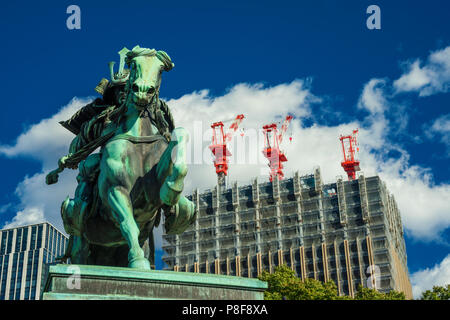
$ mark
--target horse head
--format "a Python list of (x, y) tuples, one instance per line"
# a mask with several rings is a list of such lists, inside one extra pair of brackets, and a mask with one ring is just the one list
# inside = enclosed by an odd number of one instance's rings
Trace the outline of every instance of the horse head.
[[(169, 56), (163, 51), (157, 51), (154, 49), (142, 48), (136, 45), (131, 51), (125, 48), (119, 52), (121, 60), (118, 73), (114, 73), (113, 68), (114, 63), (110, 62), (111, 81), (115, 84), (125, 84), (125, 91), (128, 95), (128, 104), (134, 105), (138, 109), (143, 109), (150, 105), (159, 94), (159, 89), (161, 84), (162, 72), (171, 70), (174, 66)], [(129, 69), (124, 71), (124, 63), (126, 63)]]

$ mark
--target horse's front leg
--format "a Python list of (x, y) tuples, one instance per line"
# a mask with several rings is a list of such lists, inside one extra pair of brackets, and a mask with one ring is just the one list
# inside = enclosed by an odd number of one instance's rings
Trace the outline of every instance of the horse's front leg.
[(113, 221), (117, 224), (123, 237), (127, 242), (129, 248), (128, 261), (128, 266), (132, 268), (151, 269), (148, 260), (144, 258), (144, 253), (139, 244), (139, 229), (134, 218), (132, 203), (130, 197), (130, 192), (135, 180), (127, 168), (127, 163), (130, 162), (127, 154), (123, 154), (124, 150), (128, 150), (128, 147), (124, 141), (114, 141), (106, 146), (103, 152), (100, 174), (98, 179), (99, 189), (99, 193), (102, 203), (105, 207), (105, 210), (109, 210)]
[(157, 177), (162, 186), (160, 190), (160, 198), (163, 203), (169, 206), (173, 206), (177, 204), (184, 187), (184, 179), (187, 173), (186, 154), (186, 144), (189, 138), (188, 133), (184, 128), (177, 128), (173, 130), (171, 140), (167, 148), (164, 152), (157, 166)]
[(139, 244), (139, 229), (134, 218), (132, 205), (129, 193), (123, 186), (111, 186), (107, 193), (107, 202), (112, 214), (114, 220), (119, 224), (121, 233), (126, 240), (129, 246), (128, 261), (128, 265), (130, 268), (151, 269), (149, 262), (145, 257), (142, 249)]

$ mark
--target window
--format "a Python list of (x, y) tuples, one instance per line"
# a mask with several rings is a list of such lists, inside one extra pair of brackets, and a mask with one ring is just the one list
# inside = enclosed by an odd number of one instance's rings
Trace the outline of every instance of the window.
[(45, 243), (44, 247), (48, 249), (50, 249), (51, 243), (51, 228), (48, 224), (47, 227), (47, 229)]
[(10, 280), (9, 301), (14, 299), (14, 295), (16, 283), (16, 275), (17, 269), (16, 271), (18, 259), (18, 255), (19, 254), (15, 253), (13, 255), (13, 261)]
[(21, 229), (17, 229), (16, 234), (16, 235), (15, 252), (19, 252), (21, 248), (22, 237), (23, 229), (22, 227)]
[(55, 229), (54, 228), (50, 228), (52, 229), (52, 247), (50, 252), (54, 255), (56, 255), (56, 238), (57, 234)]
[(24, 299), (27, 300), (29, 299), (29, 292), (31, 276), (32, 269), (33, 263), (32, 265), (33, 252), (31, 251), (29, 251), (28, 255), (27, 264), (27, 268), (26, 268), (24, 276), (25, 276), (25, 295)]
[[(2, 270), (3, 260), (3, 256), (0, 256), (0, 281), (3, 276), (4, 279), (5, 275), (3, 275)], [(1, 288), (1, 282), (0, 284), (0, 295), (2, 291)]]
[(36, 247), (37, 249), (42, 247), (43, 225), (39, 225), (38, 227), (37, 236), (37, 243)]
[(8, 241), (7, 245), (6, 254), (7, 254), (11, 253), (12, 247), (13, 234), (13, 230), (9, 230), (11, 231), (8, 231)]
[(62, 254), (60, 253), (61, 247), (61, 234), (59, 234), (59, 232), (56, 233), (57, 237), (56, 248), (55, 255), (59, 256), (60, 255)]
[(34, 250), (36, 247), (37, 230), (36, 226), (32, 226), (31, 240), (30, 249), (30, 250)]
[(26, 228), (24, 228), (23, 231), (22, 244), (21, 251), (26, 251), (27, 242), (28, 238), (28, 227)]
[(5, 254), (7, 241), (7, 232), (2, 232), (1, 240), (0, 255), (1, 255)]

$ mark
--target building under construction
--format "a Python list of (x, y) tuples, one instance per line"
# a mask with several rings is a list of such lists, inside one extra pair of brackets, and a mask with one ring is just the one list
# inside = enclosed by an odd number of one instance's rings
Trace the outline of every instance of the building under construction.
[(264, 271), (273, 272), (275, 266), (282, 264), (289, 266), (301, 279), (312, 278), (322, 281), (332, 280), (336, 283), (340, 295), (354, 295), (359, 285), (376, 287), (381, 293), (392, 290), (403, 291), (407, 298), (413, 298), (408, 274), (406, 251), (400, 214), (395, 200), (378, 176), (366, 177), (362, 174), (354, 180), (345, 181), (341, 178), (330, 184), (323, 184), (319, 167), (310, 175), (300, 176), (297, 171), (293, 177), (279, 181), (277, 177), (271, 182), (258, 183), (256, 178), (251, 185), (239, 186), (235, 183), (229, 189), (219, 186), (201, 193), (197, 190), (189, 197), (197, 206), (197, 221), (181, 235), (164, 235), (164, 260), (170, 270), (230, 275), (245, 277), (256, 277)]

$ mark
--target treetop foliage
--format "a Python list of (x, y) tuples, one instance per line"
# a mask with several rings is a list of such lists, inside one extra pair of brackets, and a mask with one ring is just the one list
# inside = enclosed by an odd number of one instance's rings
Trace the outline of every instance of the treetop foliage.
[(354, 299), (349, 296), (339, 296), (336, 284), (333, 281), (323, 282), (313, 279), (306, 279), (303, 281), (295, 275), (294, 271), (285, 265), (277, 266), (272, 274), (264, 271), (258, 279), (268, 282), (268, 288), (263, 297), (267, 300), (405, 300), (405, 296), (403, 292), (392, 291), (388, 293), (383, 293), (371, 288), (365, 288), (360, 285)]

